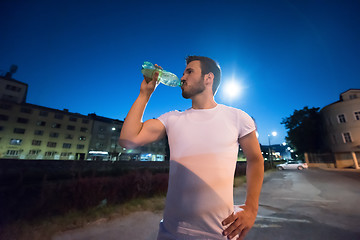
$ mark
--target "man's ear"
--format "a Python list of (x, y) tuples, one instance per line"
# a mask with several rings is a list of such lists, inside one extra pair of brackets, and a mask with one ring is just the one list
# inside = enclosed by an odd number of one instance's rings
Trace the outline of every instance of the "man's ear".
[(205, 83), (207, 84), (211, 84), (209, 83), (213, 84), (214, 76), (215, 75), (211, 72), (209, 72), (209, 73), (205, 75)]

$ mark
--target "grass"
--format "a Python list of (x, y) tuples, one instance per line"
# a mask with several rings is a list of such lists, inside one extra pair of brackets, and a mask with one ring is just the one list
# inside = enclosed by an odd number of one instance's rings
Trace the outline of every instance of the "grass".
[[(136, 198), (122, 204), (116, 205), (105, 205), (96, 207), (83, 211), (71, 211), (63, 215), (39, 219), (34, 219), (31, 221), (20, 220), (9, 225), (5, 226), (0, 229), (0, 239), (25, 240), (44, 240), (50, 239), (57, 233), (69, 230), (80, 228), (92, 223), (100, 221), (103, 222), (109, 221), (116, 218), (123, 217), (137, 211), (145, 211), (160, 212), (164, 209), (165, 203), (165, 195), (158, 195), (150, 198)], [(236, 176), (234, 179), (234, 187), (239, 187), (246, 183), (246, 176)]]
[(239, 187), (242, 186), (245, 182), (246, 184), (246, 176), (237, 176), (234, 178), (234, 182), (233, 186), (235, 187)]
[(18, 221), (12, 224), (2, 227), (0, 231), (0, 239), (25, 240), (42, 240), (49, 239), (57, 233), (69, 230), (83, 227), (88, 224), (98, 221), (108, 221), (116, 218), (123, 217), (135, 211), (150, 211), (154, 212), (163, 211), (165, 204), (165, 195), (160, 195), (149, 198), (137, 198), (120, 205), (104, 205), (106, 206), (92, 208), (85, 211), (73, 211), (61, 216), (55, 216), (43, 219), (35, 219), (32, 221)]

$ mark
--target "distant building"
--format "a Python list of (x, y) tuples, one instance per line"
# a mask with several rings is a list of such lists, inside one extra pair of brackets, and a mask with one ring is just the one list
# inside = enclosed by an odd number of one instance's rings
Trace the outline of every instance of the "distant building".
[(118, 160), (119, 155), (123, 152), (123, 148), (118, 145), (118, 140), (123, 123), (123, 121), (103, 117), (95, 115), (94, 113), (87, 116), (92, 119), (93, 123), (91, 133), (92, 131), (92, 136), (90, 141), (89, 150), (88, 160), (107, 160), (109, 159), (114, 160)]
[(26, 103), (28, 85), (12, 78), (12, 74), (16, 71), (17, 67), (13, 65), (5, 76), (0, 76), (0, 158), (15, 159), (43, 159), (66, 160), (127, 160), (150, 161), (163, 161), (168, 159), (168, 147), (167, 138), (135, 149), (125, 149), (118, 145), (118, 140), (123, 123), (123, 121), (99, 116), (95, 114), (82, 115), (77, 113), (72, 113), (66, 109), (62, 110), (54, 109), (37, 105)]
[[(325, 141), (327, 145), (333, 153), (338, 153), (336, 159), (343, 159), (337, 162), (338, 167), (343, 167), (354, 165), (354, 157), (360, 160), (360, 89), (350, 89), (340, 94), (340, 100), (326, 106), (320, 111), (323, 117), (325, 134)], [(344, 156), (339, 157), (341, 152)]]
[(26, 103), (18, 104), (18, 103), (0, 100), (0, 158), (40, 159), (84, 160), (87, 156), (91, 134), (92, 119), (86, 116), (75, 113), (71, 113), (66, 110), (63, 111)]
[(26, 102), (26, 100), (28, 85), (11, 78), (9, 74), (5, 75), (7, 76), (0, 76), (0, 100), (4, 100), (13, 102), (18, 103), (22, 103)]

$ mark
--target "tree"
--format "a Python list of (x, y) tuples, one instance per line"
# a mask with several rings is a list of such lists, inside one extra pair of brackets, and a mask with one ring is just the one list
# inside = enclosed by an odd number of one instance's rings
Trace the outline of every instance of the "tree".
[(297, 154), (302, 155), (306, 152), (319, 152), (322, 147), (322, 130), (321, 115), (319, 111), (320, 108), (308, 108), (307, 106), (300, 110), (295, 110), (293, 114), (289, 117), (283, 119), (281, 124), (284, 124), (287, 131), (286, 141), (294, 148)]

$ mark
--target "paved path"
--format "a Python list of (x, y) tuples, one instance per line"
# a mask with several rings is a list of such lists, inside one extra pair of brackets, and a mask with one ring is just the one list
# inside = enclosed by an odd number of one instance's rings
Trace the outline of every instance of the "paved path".
[(154, 213), (146, 211), (144, 212), (136, 212), (124, 217), (108, 221), (101, 219), (83, 228), (69, 231), (56, 235), (52, 240), (122, 240), (120, 239), (129, 240), (151, 240), (156, 239), (158, 226), (159, 223), (162, 218), (162, 213)]
[[(258, 216), (254, 226), (246, 238), (253, 240), (301, 240), (305, 239), (316, 240), (336, 240), (340, 239), (355, 240), (360, 240), (360, 210), (359, 205), (360, 193), (359, 189), (360, 183), (360, 171), (328, 171), (317, 169), (309, 169), (302, 171), (278, 171), (268, 174), (265, 178), (260, 200), (260, 204)], [(114, 239), (121, 240), (151, 240), (156, 239), (159, 221), (162, 217), (162, 213), (142, 212), (136, 212), (131, 215), (110, 221), (100, 220), (83, 228), (57, 234), (52, 240), (110, 240)], [(245, 198), (246, 186), (234, 188), (234, 204), (242, 204)]]

